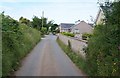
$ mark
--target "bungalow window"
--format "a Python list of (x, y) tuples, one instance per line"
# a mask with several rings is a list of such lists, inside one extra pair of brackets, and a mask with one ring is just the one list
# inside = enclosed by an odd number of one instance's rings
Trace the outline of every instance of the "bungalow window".
[(79, 30), (77, 29), (75, 29), (75, 33), (79, 33)]

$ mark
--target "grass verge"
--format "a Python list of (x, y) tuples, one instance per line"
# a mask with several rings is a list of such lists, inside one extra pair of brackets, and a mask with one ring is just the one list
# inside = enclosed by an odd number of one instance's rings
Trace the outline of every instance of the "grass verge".
[(59, 38), (58, 36), (57, 41), (59, 45), (62, 49), (68, 56), (72, 61), (79, 69), (83, 70), (83, 72), (84, 72), (88, 75), (89, 75), (88, 71), (89, 73), (89, 68), (88, 67), (85, 59), (84, 59), (79, 55), (72, 51), (70, 42), (68, 40), (68, 45), (65, 45)]

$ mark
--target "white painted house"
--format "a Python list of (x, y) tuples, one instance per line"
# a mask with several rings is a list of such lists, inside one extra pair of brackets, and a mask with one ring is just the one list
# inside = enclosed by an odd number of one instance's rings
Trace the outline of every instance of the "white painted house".
[(90, 33), (92, 33), (93, 28), (91, 28), (93, 27), (84, 21), (81, 21), (81, 22), (77, 24), (72, 27), (71, 28), (71, 32), (77, 34)]
[[(96, 17), (95, 23), (96, 25), (103, 24), (105, 19), (105, 16), (103, 10), (100, 8)], [(119, 2), (120, 0), (107, 0), (110, 2)]]
[(103, 12), (102, 9), (99, 9), (95, 22), (96, 25), (102, 24), (104, 21), (104, 19), (105, 17)]

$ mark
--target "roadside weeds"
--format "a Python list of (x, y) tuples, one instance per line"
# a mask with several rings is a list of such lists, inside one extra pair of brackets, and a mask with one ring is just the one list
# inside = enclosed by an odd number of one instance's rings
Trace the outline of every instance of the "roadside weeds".
[(72, 61), (76, 66), (88, 75), (90, 74), (88, 74), (89, 72), (89, 67), (88, 67), (85, 59), (81, 56), (74, 52), (71, 48), (71, 44), (69, 40), (68, 41), (68, 45), (65, 45), (59, 38), (58, 36), (57, 38), (57, 42), (62, 49)]

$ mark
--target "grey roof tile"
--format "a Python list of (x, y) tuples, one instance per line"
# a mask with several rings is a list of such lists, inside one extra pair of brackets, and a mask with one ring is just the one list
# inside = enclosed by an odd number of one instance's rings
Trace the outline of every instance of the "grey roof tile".
[(76, 24), (68, 23), (62, 23), (60, 24), (61, 28), (69, 28), (75, 25)]

